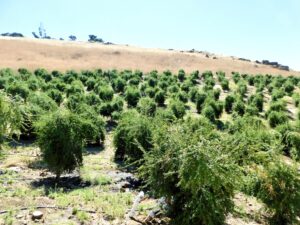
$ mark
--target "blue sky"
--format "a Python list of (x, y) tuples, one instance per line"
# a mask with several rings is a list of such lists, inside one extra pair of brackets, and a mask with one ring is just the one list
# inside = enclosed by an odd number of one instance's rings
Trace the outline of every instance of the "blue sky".
[(94, 34), (102, 38), (106, 41), (123, 44), (127, 44), (144, 47), (187, 49), (205, 50), (216, 53), (260, 60), (265, 59), (273, 60), (290, 66), (295, 69), (300, 70), (300, 0), (147, 0), (81, 0), (0, 0), (0, 33), (9, 32), (20, 32), (30, 37), (33, 30), (37, 32), (41, 21), (49, 36), (57, 38), (61, 37), (66, 38), (72, 33), (80, 40), (87, 40), (89, 34)]

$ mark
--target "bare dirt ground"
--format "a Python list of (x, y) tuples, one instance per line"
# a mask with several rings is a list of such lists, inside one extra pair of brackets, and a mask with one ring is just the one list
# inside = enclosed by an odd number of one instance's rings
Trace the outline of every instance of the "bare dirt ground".
[(0, 37), (0, 68), (4, 68), (9, 67), (15, 69), (22, 67), (30, 69), (35, 69), (41, 67), (51, 70), (55, 69), (64, 71), (71, 69), (79, 70), (100, 68), (107, 69), (138, 69), (147, 72), (155, 69), (159, 71), (170, 70), (176, 73), (179, 69), (183, 69), (189, 72), (196, 70), (203, 71), (208, 70), (217, 71), (222, 70), (228, 74), (234, 71), (244, 73), (256, 74), (293, 75), (300, 75), (300, 72), (279, 70), (269, 66), (238, 60), (237, 58), (214, 55), (210, 55), (206, 56), (207, 53), (194, 53), (157, 49), (150, 49), (121, 45), (107, 45), (95, 43), (62, 41), (54, 40), (41, 40), (26, 38), (14, 38)]

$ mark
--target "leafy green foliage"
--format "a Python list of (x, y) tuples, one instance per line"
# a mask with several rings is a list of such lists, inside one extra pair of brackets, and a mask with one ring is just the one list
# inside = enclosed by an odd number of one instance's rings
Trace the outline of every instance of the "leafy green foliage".
[(156, 109), (156, 105), (154, 101), (153, 99), (152, 101), (152, 99), (148, 97), (145, 97), (140, 99), (137, 106), (137, 110), (143, 115), (148, 116), (154, 116), (155, 114)]
[(176, 99), (172, 99), (168, 106), (168, 108), (172, 111), (176, 118), (181, 119), (185, 115), (186, 111), (185, 112), (185, 107), (184, 103)]
[(90, 128), (95, 125), (90, 123), (90, 121), (83, 118), (77, 115), (65, 110), (59, 110), (49, 115), (43, 116), (36, 124), (36, 128), (38, 136), (38, 143), (42, 153), (43, 160), (47, 163), (49, 170), (55, 173), (57, 180), (63, 172), (69, 172), (80, 166), (82, 163), (82, 153), (84, 144), (89, 132)]
[(274, 128), (275, 127), (279, 125), (287, 122), (288, 120), (288, 118), (284, 112), (271, 111), (268, 115), (268, 117), (269, 125)]
[(130, 107), (136, 107), (137, 104), (140, 98), (140, 93), (137, 88), (132, 87), (128, 87), (126, 90), (125, 95), (125, 99)]
[(136, 111), (129, 111), (124, 113), (121, 118), (117, 127), (114, 133), (113, 142), (116, 149), (115, 157), (122, 160), (127, 159), (131, 161), (136, 161), (142, 159), (144, 152), (149, 150), (152, 146), (152, 128), (150, 120), (147, 117), (139, 115)]
[(10, 137), (14, 134), (17, 134), (19, 130), (21, 127), (21, 116), (20, 112), (14, 103), (7, 97), (0, 93), (0, 151), (5, 138)]
[(295, 222), (297, 217), (300, 212), (300, 181), (298, 175), (297, 169), (288, 165), (284, 163), (280, 162), (281, 163), (272, 163), (264, 170), (259, 173), (259, 178), (254, 188), (255, 190), (255, 195), (263, 201), (269, 208), (273, 214), (272, 222), (276, 224), (289, 224)]

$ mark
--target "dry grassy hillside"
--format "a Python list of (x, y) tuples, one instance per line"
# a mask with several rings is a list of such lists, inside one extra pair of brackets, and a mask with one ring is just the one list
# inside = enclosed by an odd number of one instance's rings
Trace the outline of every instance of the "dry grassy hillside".
[(43, 67), (50, 70), (56, 69), (61, 70), (76, 69), (74, 70), (101, 68), (106, 69), (139, 69), (146, 72), (155, 69), (162, 71), (168, 69), (175, 72), (181, 68), (189, 72), (195, 70), (203, 71), (204, 70), (210, 70), (215, 71), (222, 70), (228, 73), (235, 71), (243, 73), (257, 74), (260, 73), (265, 74), (300, 75), (300, 72), (292, 71), (283, 71), (271, 67), (250, 62), (242, 61), (232, 57), (216, 56), (210, 55), (208, 59), (204, 53), (192, 53), (168, 50), (139, 48), (130, 46), (116, 45), (106, 45), (94, 43), (74, 42), (51, 40), (41, 40), (25, 38), (8, 38), (0, 37), (0, 68), (8, 67), (16, 69), (22, 67), (33, 69), (39, 67)]

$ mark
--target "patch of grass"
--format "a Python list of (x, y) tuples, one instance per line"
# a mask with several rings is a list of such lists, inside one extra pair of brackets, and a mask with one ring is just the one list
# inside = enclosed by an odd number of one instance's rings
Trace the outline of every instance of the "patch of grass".
[(139, 213), (140, 214), (146, 216), (148, 215), (149, 211), (155, 208), (156, 206), (157, 208), (157, 203), (154, 201), (142, 201), (138, 206), (137, 210)]
[(110, 177), (103, 175), (89, 174), (85, 174), (82, 178), (84, 181), (89, 182), (93, 185), (108, 185), (112, 183), (112, 179)]
[(82, 211), (78, 211), (76, 214), (77, 219), (82, 223), (84, 223), (90, 220), (90, 218), (89, 214), (85, 213), (87, 212)]
[(7, 225), (13, 225), (14, 223), (13, 212), (11, 211), (9, 212), (4, 216), (3, 221), (4, 219), (4, 224)]

